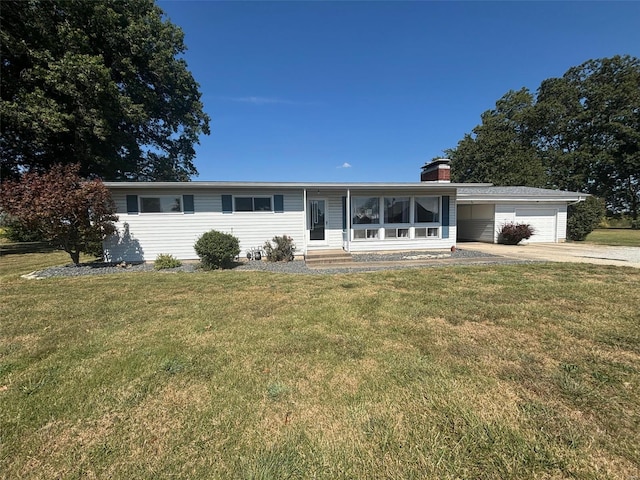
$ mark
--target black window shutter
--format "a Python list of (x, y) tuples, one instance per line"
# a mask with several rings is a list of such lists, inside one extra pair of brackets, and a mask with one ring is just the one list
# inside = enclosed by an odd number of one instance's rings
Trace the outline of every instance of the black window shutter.
[(274, 212), (278, 212), (279, 213), (284, 212), (284, 206), (283, 195), (274, 195)]
[(450, 196), (443, 196), (442, 199), (442, 238), (449, 238), (449, 225), (450, 221), (449, 216), (449, 210)]
[(232, 205), (232, 195), (222, 195), (222, 212), (225, 213), (232, 213), (233, 210)]
[(135, 214), (139, 213), (138, 202), (138, 196), (136, 195), (127, 195), (126, 197), (127, 209), (127, 213), (131, 214)]
[(192, 195), (183, 195), (183, 209), (184, 213), (194, 213), (194, 196)]
[(346, 231), (347, 225), (347, 197), (343, 195), (342, 200), (342, 229)]

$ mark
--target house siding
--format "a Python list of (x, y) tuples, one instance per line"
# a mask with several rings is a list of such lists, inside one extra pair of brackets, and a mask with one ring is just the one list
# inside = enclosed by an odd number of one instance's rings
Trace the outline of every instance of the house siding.
[[(241, 255), (245, 255), (248, 249), (261, 246), (275, 236), (287, 235), (292, 237), (296, 245), (303, 246), (305, 242), (302, 190), (293, 192), (283, 192), (275, 190), (264, 190), (247, 192), (216, 190), (192, 190), (186, 191), (163, 189), (136, 190), (118, 190), (111, 193), (116, 204), (119, 221), (117, 222), (118, 234), (110, 237), (104, 242), (105, 260), (110, 261), (152, 261), (160, 254), (170, 254), (180, 259), (186, 260), (198, 258), (193, 246), (199, 237), (207, 231), (216, 230), (236, 236), (240, 240)], [(188, 194), (194, 196), (194, 213), (148, 213), (128, 214), (126, 195), (152, 196), (157, 195), (181, 195)], [(267, 212), (244, 212), (222, 213), (222, 194), (246, 196), (262, 196), (283, 195), (284, 213)]]

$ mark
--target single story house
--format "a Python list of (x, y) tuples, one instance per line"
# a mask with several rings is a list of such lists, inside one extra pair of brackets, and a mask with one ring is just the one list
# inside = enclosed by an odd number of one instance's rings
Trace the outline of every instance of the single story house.
[(518, 187), (494, 187), (488, 184), (450, 183), (448, 160), (442, 159), (424, 166), (420, 183), (308, 183), (284, 182), (105, 182), (117, 206), (118, 232), (104, 241), (104, 252), (106, 261), (153, 261), (158, 254), (170, 254), (180, 259), (196, 259), (194, 243), (205, 231), (216, 230), (232, 234), (239, 239), (242, 255), (276, 236), (287, 235), (292, 237), (300, 255), (315, 249), (340, 249), (350, 252), (398, 250), (448, 249), (460, 240), (497, 241), (496, 231), (502, 223), (513, 220), (531, 223), (537, 232), (530, 241), (562, 242), (566, 237), (566, 218), (567, 204), (584, 200), (585, 194)]

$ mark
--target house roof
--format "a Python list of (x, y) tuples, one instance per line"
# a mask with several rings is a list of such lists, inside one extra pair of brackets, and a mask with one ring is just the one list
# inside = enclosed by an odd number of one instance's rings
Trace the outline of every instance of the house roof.
[(470, 202), (493, 201), (522, 201), (545, 202), (559, 201), (568, 202), (575, 202), (583, 200), (590, 195), (585, 193), (520, 186), (487, 186), (464, 184), (457, 191), (457, 198), (460, 203)]

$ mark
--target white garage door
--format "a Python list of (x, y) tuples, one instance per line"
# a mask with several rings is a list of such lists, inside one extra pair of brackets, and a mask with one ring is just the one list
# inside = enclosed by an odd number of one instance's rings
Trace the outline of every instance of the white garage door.
[(534, 228), (534, 234), (529, 240), (530, 243), (548, 243), (557, 241), (557, 209), (529, 208), (525, 209), (516, 209), (516, 223), (526, 223), (530, 225)]

